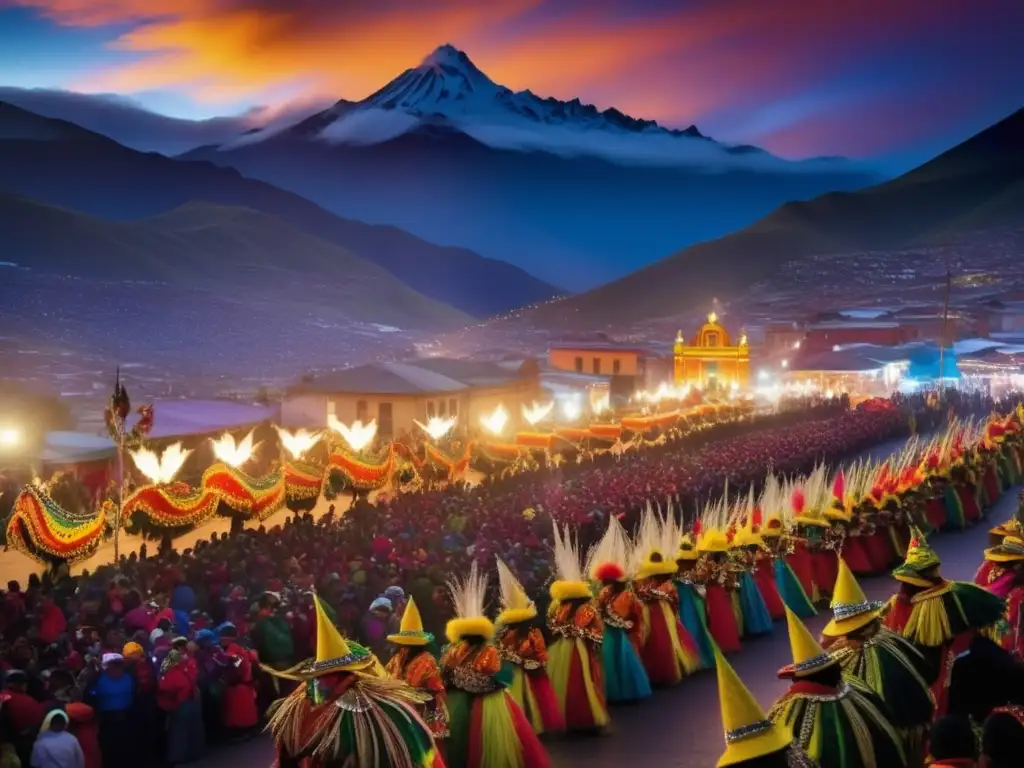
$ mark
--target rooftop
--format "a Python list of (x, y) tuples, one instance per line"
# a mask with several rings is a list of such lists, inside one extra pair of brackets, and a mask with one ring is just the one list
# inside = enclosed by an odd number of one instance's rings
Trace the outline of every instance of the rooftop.
[(499, 363), (436, 357), (418, 359), (414, 361), (373, 363), (328, 373), (298, 384), (290, 389), (290, 393), (343, 393), (410, 395), (428, 393), (459, 391), (477, 387), (484, 388), (506, 385), (523, 377), (523, 368), (529, 360), (511, 369)]

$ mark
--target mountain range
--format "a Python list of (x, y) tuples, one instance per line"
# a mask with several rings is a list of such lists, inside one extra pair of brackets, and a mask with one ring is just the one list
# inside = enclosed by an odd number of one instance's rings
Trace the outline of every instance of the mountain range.
[[(485, 317), (527, 304), (552, 298), (563, 290), (539, 280), (512, 264), (486, 258), (465, 248), (438, 246), (392, 226), (371, 225), (337, 216), (302, 197), (205, 162), (180, 161), (155, 153), (142, 153), (63, 120), (48, 119), (0, 101), (0, 189), (107, 220), (126, 221), (150, 217), (195, 201), (250, 208), (277, 218), (298, 230), (381, 266), (416, 291), (475, 317)], [(74, 244), (69, 242), (65, 258), (76, 260)], [(290, 260), (292, 253), (286, 250), (277, 255), (281, 263)], [(329, 278), (329, 274), (312, 274), (310, 278)]]
[(540, 325), (569, 325), (597, 328), (635, 320), (675, 315), (682, 307), (707, 306), (713, 297), (725, 300), (778, 271), (785, 263), (816, 255), (877, 251), (882, 252), (951, 242), (958, 236), (1007, 228), (1024, 229), (1024, 108), (937, 157), (896, 179), (854, 193), (832, 192), (805, 202), (786, 203), (768, 216), (725, 237), (696, 244), (598, 289), (539, 307), (529, 317)]
[(337, 214), (362, 221), (393, 224), (431, 241), (457, 244), (517, 265), (548, 281), (572, 289), (589, 288), (689, 243), (724, 234), (764, 215), (787, 200), (806, 199), (826, 191), (857, 189), (878, 179), (843, 159), (825, 158), (795, 162), (781, 159), (755, 147), (725, 145), (704, 135), (695, 126), (676, 131), (614, 110), (513, 91), (491, 81), (461, 50), (445, 45), (361, 102), (342, 101), (295, 124), (248, 131), (230, 141), (191, 150), (181, 158), (207, 160), (303, 195)]

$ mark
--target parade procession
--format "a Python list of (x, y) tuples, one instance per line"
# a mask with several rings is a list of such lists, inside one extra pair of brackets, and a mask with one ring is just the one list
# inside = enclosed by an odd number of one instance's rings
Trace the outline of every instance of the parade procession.
[[(420, 491), (372, 504), (359, 500), (339, 519), (298, 513), (284, 525), (222, 534), (187, 550), (123, 556), (119, 570), (71, 576), (65, 566), (7, 589), (2, 606), (5, 632), (25, 635), (6, 647), (0, 742), (28, 766), (54, 726), (76, 736), (90, 768), (137, 765), (134, 754), (171, 755), (173, 764), (194, 762), (208, 749), (256, 749), (270, 734), (276, 765), (315, 768), (545, 768), (630, 736), (636, 714), (661, 707), (717, 678), (722, 738), (717, 766), (869, 768), (977, 765), (978, 754), (1013, 756), (986, 766), (1018, 765), (1024, 736), (1024, 508), (992, 520), (1019, 493), (1024, 471), (1024, 404), (1017, 398), (939, 411), (933, 401), (910, 420), (933, 418), (928, 431), (910, 431), (896, 400), (793, 415), (785, 428), (753, 420), (678, 448), (655, 443), (599, 469), (582, 464), (556, 484), (525, 471), (494, 484)], [(748, 688), (745, 659), (764, 656), (774, 637), (789, 650), (770, 700)], [(987, 548), (962, 554), (977, 567), (974, 580), (947, 579), (938, 550), (971, 538), (969, 531), (988, 532)], [(54, 526), (43, 510), (33, 519), (21, 507), (7, 538), (28, 549), (39, 526)], [(704, 760), (640, 745), (643, 765), (704, 765)], [(717, 494), (683, 470), (695, 461), (722, 480)]]

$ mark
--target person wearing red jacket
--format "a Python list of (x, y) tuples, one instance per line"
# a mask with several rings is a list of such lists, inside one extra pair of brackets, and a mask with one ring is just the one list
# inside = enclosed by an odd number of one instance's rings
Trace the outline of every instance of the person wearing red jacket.
[(186, 644), (176, 642), (162, 664), (158, 688), (157, 700), (160, 708), (167, 715), (167, 762), (172, 765), (194, 761), (201, 756), (205, 746), (205, 738), (197, 685), (198, 669), (194, 661), (188, 656)]
[(38, 639), (47, 645), (56, 643), (64, 632), (67, 626), (66, 618), (60, 607), (56, 604), (51, 596), (45, 596), (37, 612), (38, 628)]
[(93, 708), (81, 702), (74, 701), (66, 704), (65, 709), (69, 719), (68, 731), (77, 739), (82, 750), (84, 758), (84, 768), (102, 768), (102, 756), (99, 745), (98, 734), (98, 725)]
[(252, 651), (241, 646), (238, 642), (238, 633), (233, 624), (225, 623), (219, 629), (220, 644), (230, 663), (223, 676), (224, 685), (222, 701), (222, 718), (224, 726), (238, 738), (248, 735), (258, 723), (259, 715), (256, 703), (256, 692), (252, 665), (254, 655)]

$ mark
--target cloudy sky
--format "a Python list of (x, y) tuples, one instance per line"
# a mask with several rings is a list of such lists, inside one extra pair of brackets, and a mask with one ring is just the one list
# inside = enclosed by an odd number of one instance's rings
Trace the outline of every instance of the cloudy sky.
[(127, 99), (161, 116), (200, 122), (201, 132), (219, 130), (218, 119), (262, 120), (340, 98), (361, 99), (447, 41), (462, 49), (494, 80), (516, 90), (529, 88), (539, 95), (574, 98), (682, 128), (692, 123), (720, 141), (756, 144), (788, 158), (844, 154), (895, 173), (936, 153), (1024, 105), (1023, 1), (1015, 0), (415, 0), (0, 0), (0, 86), (101, 94), (107, 103)]

